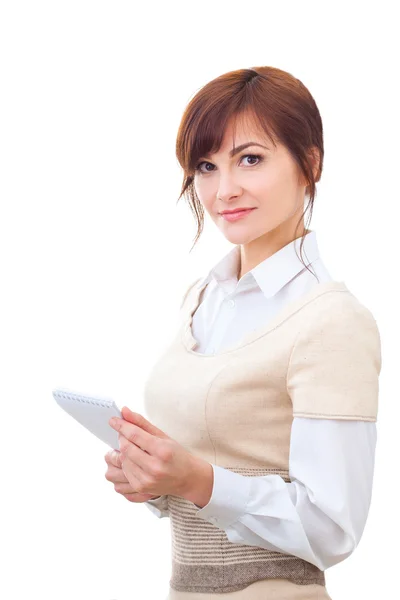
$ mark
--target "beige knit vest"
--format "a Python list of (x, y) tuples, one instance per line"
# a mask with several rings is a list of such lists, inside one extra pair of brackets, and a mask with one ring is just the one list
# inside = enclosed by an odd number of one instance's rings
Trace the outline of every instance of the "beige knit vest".
[[(228, 350), (212, 355), (199, 354), (192, 349), (197, 345), (191, 330), (192, 317), (201, 300), (203, 288), (191, 284), (182, 302), (180, 325), (176, 336), (155, 363), (144, 385), (144, 405), (147, 418), (196, 456), (247, 477), (277, 474), (289, 483), (289, 452), (291, 427), (294, 416), (300, 417), (376, 421), (378, 404), (378, 376), (381, 368), (380, 337), (376, 322), (370, 311), (354, 297), (343, 282), (330, 281), (318, 284), (299, 299), (291, 302), (267, 323), (251, 333)], [(196, 515), (198, 507), (180, 496), (168, 495), (172, 543), (172, 574), (169, 585), (177, 591), (216, 593), (240, 590), (261, 579), (284, 578), (297, 584), (325, 584), (324, 571), (297, 556), (230, 541), (223, 530)]]

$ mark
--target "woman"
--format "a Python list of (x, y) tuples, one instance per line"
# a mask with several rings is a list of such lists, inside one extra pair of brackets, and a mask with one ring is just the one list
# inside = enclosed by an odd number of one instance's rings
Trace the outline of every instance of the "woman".
[[(329, 598), (324, 571), (350, 556), (360, 541), (369, 510), (373, 476), (381, 351), (379, 331), (373, 315), (342, 282), (333, 280), (319, 255), (315, 231), (306, 228), (303, 219), (309, 207), (311, 214), (324, 156), (322, 124), (318, 108), (306, 87), (289, 73), (268, 66), (229, 72), (208, 83), (191, 100), (183, 116), (177, 136), (177, 156), (185, 174), (181, 195), (186, 194), (198, 225), (197, 242), (202, 230), (205, 209), (222, 234), (235, 246), (201, 279), (191, 283), (183, 296), (178, 334), (156, 363), (145, 385), (145, 407), (150, 421), (124, 407), (122, 420), (117, 420), (121, 452), (108, 452), (106, 477), (129, 501), (144, 502), (157, 517), (170, 517), (172, 537), (172, 573), (168, 600), (204, 600), (211, 597), (238, 600)], [(306, 262), (298, 257), (305, 246)]]

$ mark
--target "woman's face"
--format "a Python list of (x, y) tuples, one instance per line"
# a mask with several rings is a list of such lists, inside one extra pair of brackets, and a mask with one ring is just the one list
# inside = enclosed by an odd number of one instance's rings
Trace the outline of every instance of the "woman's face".
[[(299, 168), (285, 147), (278, 142), (275, 148), (270, 141), (266, 141), (264, 132), (256, 129), (251, 123), (238, 120), (235, 135), (235, 147), (253, 142), (231, 158), (230, 153), (233, 146), (233, 128), (231, 124), (226, 129), (222, 143), (218, 153), (207, 157), (200, 157), (194, 176), (194, 186), (198, 198), (216, 225), (232, 244), (246, 244), (282, 226), (294, 230), (304, 209), (304, 197), (307, 183), (302, 180)], [(225, 210), (232, 210), (237, 208), (254, 208), (246, 215), (234, 221), (227, 221), (220, 213)]]

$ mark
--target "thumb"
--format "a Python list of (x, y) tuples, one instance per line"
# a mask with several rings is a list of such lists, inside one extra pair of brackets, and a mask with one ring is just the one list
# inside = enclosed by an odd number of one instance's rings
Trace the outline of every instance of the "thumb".
[(138, 426), (149, 433), (153, 435), (162, 439), (169, 439), (168, 435), (151, 423), (144, 417), (138, 413), (132, 412), (128, 407), (124, 406), (121, 410), (122, 417), (127, 421)]

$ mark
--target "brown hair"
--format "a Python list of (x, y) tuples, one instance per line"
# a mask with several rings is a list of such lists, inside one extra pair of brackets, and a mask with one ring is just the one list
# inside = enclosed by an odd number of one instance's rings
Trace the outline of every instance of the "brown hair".
[[(302, 172), (307, 182), (306, 194), (309, 194), (309, 202), (298, 223), (295, 232), (310, 206), (309, 224), (311, 219), (316, 191), (316, 182), (320, 180), (324, 157), (322, 120), (315, 101), (303, 83), (288, 72), (269, 66), (263, 66), (230, 71), (214, 79), (201, 88), (187, 105), (179, 126), (176, 142), (176, 157), (184, 172), (182, 188), (177, 202), (184, 194), (197, 221), (197, 233), (191, 251), (202, 233), (204, 222), (204, 209), (194, 189), (194, 174), (199, 158), (219, 150), (228, 121), (233, 117), (235, 125), (237, 117), (247, 114), (255, 120), (275, 146), (278, 139), (286, 147)], [(313, 159), (318, 160), (318, 170), (315, 179), (313, 171)], [(301, 253), (307, 229), (307, 225), (299, 248)], [(310, 152), (314, 154), (312, 159)]]

